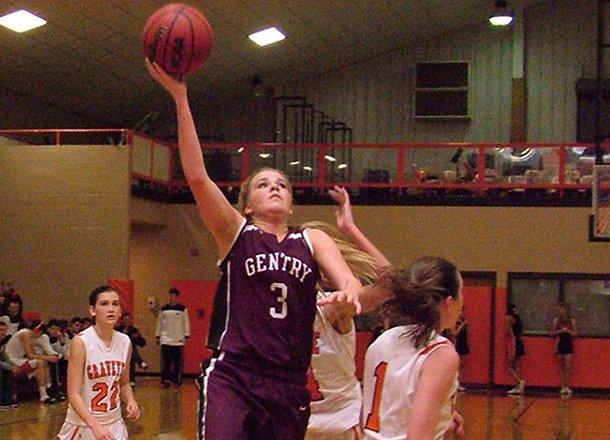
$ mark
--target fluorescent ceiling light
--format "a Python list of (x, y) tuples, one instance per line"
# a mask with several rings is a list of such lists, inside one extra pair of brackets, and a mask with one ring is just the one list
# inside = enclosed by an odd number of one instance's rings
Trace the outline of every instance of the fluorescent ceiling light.
[(309, 166), (303, 166), (303, 170), (310, 171), (312, 171), (313, 168)]
[(294, 165), (298, 165), (300, 162), (299, 160), (296, 160), (289, 162), (289, 165), (294, 166)]
[(338, 169), (343, 169), (347, 168), (348, 165), (345, 163), (340, 164), (338, 165)]
[(242, 148), (241, 146), (237, 151), (238, 153), (242, 153), (244, 150), (243, 146)]
[(510, 24), (513, 20), (513, 16), (509, 15), (495, 15), (491, 17), (490, 16), (489, 20), (492, 25), (499, 26), (505, 26)]
[(285, 35), (276, 28), (272, 27), (249, 35), (250, 39), (260, 46), (265, 46), (276, 42), (285, 39)]
[(23, 9), (4, 16), (0, 17), (0, 25), (12, 30), (20, 33), (42, 26), (46, 24), (47, 21)]
[(492, 25), (499, 26), (505, 26), (511, 23), (514, 18), (512, 12), (508, 8), (506, 0), (496, 0), (495, 4), (494, 11), (489, 20)]
[(260, 157), (264, 159), (266, 159), (270, 157), (272, 155), (269, 153), (260, 153), (259, 156)]
[(334, 162), (336, 161), (336, 158), (330, 155), (326, 155), (324, 156), (327, 161)]

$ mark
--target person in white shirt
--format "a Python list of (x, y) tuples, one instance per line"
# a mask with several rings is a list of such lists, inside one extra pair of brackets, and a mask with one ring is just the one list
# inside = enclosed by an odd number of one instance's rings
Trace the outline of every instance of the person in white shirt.
[(452, 430), (458, 436), (463, 436), (463, 419), (455, 410), (458, 382), (459, 357), (452, 343), (440, 334), (444, 329), (454, 328), (463, 306), (462, 290), (463, 281), (455, 265), (440, 257), (424, 257), (417, 260), (405, 271), (384, 274), (370, 289), (392, 292), (393, 297), (382, 305), (381, 312), (388, 320), (390, 326), (369, 347), (366, 354), (363, 382), (363, 402), (361, 422), (363, 439), (424, 440), (441, 440)]
[(66, 396), (63, 390), (65, 387), (63, 382), (67, 368), (67, 358), (66, 347), (70, 346), (66, 343), (68, 339), (62, 332), (58, 319), (50, 319), (47, 324), (47, 330), (41, 337), (33, 341), (33, 348), (36, 354), (47, 355), (52, 361), (48, 362), (49, 375), (51, 382), (51, 386), (49, 389), (49, 393), (52, 398), (58, 400), (65, 400)]
[(47, 394), (47, 389), (51, 387), (52, 382), (49, 373), (48, 362), (57, 362), (58, 357), (53, 355), (49, 355), (42, 353), (37, 353), (34, 348), (34, 342), (42, 336), (46, 330), (46, 325), (37, 319), (31, 323), (31, 328), (24, 328), (16, 332), (10, 339), (6, 345), (5, 352), (11, 362), (21, 367), (17, 376), (26, 375), (30, 378), (36, 376), (40, 396), (39, 403), (54, 403), (55, 399)]
[(114, 330), (114, 326), (119, 322), (121, 311), (119, 295), (114, 288), (105, 285), (94, 289), (89, 296), (89, 312), (95, 319), (95, 324), (82, 331), (72, 340), (70, 358), (68, 369), (68, 397), (69, 405), (65, 421), (55, 440), (123, 440), (128, 439), (128, 432), (122, 416), (121, 401), (124, 405), (126, 417), (134, 420), (140, 417), (140, 410), (133, 393), (129, 379), (129, 362), (131, 355), (131, 344), (128, 336)]
[(165, 389), (172, 383), (176, 386), (180, 386), (182, 381), (183, 356), (184, 346), (190, 335), (190, 323), (187, 308), (182, 304), (178, 302), (178, 298), (180, 291), (176, 288), (169, 289), (169, 301), (159, 311), (156, 332), (156, 340), (161, 348), (161, 375), (162, 385)]

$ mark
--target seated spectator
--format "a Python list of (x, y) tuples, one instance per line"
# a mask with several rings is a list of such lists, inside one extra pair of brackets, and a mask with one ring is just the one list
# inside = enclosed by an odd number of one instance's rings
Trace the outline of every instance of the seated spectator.
[(125, 312), (121, 317), (120, 325), (115, 329), (118, 331), (128, 335), (132, 344), (132, 355), (130, 365), (130, 381), (132, 386), (135, 386), (135, 367), (138, 366), (143, 369), (149, 368), (148, 366), (139, 353), (138, 347), (143, 347), (146, 345), (146, 341), (137, 328), (133, 326), (133, 318), (129, 312)]
[(70, 324), (69, 327), (67, 331), (67, 335), (70, 340), (74, 338), (75, 334), (76, 335), (82, 331), (82, 320), (79, 316), (75, 316), (70, 320)]
[(9, 334), (13, 335), (17, 332), (19, 328), (23, 326), (23, 319), (22, 315), (23, 307), (22, 301), (14, 296), (5, 301), (6, 307), (6, 314), (0, 319), (7, 323), (8, 327)]
[(8, 282), (2, 281), (0, 284), (0, 315), (6, 315), (6, 306), (9, 298), (13, 296), (15, 290), (12, 286), (12, 284), (9, 280)]
[(83, 317), (81, 323), (81, 331), (85, 330), (93, 324), (92, 319), (89, 317)]
[(16, 377), (25, 376), (29, 378), (35, 377), (37, 382), (39, 394), (39, 403), (54, 403), (56, 400), (48, 395), (47, 390), (52, 384), (49, 374), (48, 363), (51, 362), (56, 363), (59, 357), (43, 354), (36, 354), (33, 345), (33, 341), (41, 337), (46, 332), (46, 325), (38, 320), (32, 323), (31, 328), (24, 328), (18, 331), (10, 338), (5, 348), (5, 352), (11, 362), (21, 367)]
[(4, 408), (15, 407), (18, 405), (18, 401), (15, 395), (13, 381), (13, 375), (18, 373), (19, 367), (11, 362), (10, 361), (5, 353), (5, 347), (8, 341), (12, 337), (8, 333), (8, 326), (4, 321), (0, 321), (0, 409)]
[(58, 319), (53, 319), (48, 322), (46, 332), (42, 334), (39, 338), (35, 339), (32, 344), (35, 353), (39, 355), (45, 355), (57, 358), (56, 362), (50, 361), (47, 366), (49, 370), (49, 376), (51, 380), (51, 386), (49, 389), (49, 395), (58, 400), (65, 400), (66, 396), (62, 390), (65, 388), (63, 383), (60, 378), (60, 367), (67, 375), (67, 363), (65, 359), (64, 348), (60, 341), (60, 337), (65, 342), (66, 338), (62, 336)]

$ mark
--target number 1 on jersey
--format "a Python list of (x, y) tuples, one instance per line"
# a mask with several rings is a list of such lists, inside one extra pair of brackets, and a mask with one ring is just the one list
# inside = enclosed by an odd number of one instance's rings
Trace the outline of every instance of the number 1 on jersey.
[(375, 386), (371, 408), (371, 412), (367, 415), (365, 428), (376, 432), (380, 432), (380, 407), (387, 367), (387, 362), (380, 362), (375, 369), (374, 375), (376, 378)]

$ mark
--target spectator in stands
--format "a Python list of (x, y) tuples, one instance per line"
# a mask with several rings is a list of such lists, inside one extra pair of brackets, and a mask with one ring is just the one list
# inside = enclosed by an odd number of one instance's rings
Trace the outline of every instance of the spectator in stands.
[(16, 407), (18, 405), (18, 401), (15, 395), (13, 381), (13, 375), (18, 373), (19, 368), (16, 364), (12, 363), (5, 353), (5, 347), (11, 336), (8, 332), (8, 326), (5, 321), (0, 321), (0, 408)]
[(24, 328), (18, 331), (12, 336), (6, 345), (5, 352), (11, 362), (21, 366), (20, 373), (30, 378), (36, 377), (40, 396), (39, 403), (54, 403), (56, 400), (48, 395), (47, 389), (51, 387), (51, 379), (49, 375), (48, 362), (57, 362), (58, 357), (44, 354), (36, 354), (33, 345), (33, 341), (41, 337), (46, 332), (46, 325), (38, 319), (31, 324), (31, 328)]
[(69, 327), (67, 331), (67, 335), (70, 340), (82, 330), (82, 320), (79, 316), (74, 316), (70, 321), (70, 323)]
[(124, 333), (129, 336), (132, 344), (132, 354), (130, 362), (130, 377), (131, 387), (135, 386), (135, 370), (137, 366), (143, 369), (148, 369), (148, 364), (144, 361), (139, 352), (138, 347), (143, 347), (146, 345), (146, 341), (137, 328), (133, 326), (133, 318), (129, 312), (125, 312), (121, 317), (120, 324), (116, 329), (118, 331)]
[(6, 308), (8, 304), (8, 300), (12, 297), (15, 291), (10, 281), (8, 282), (2, 281), (0, 284), (0, 316), (6, 314)]
[(88, 317), (84, 317), (81, 321), (81, 331), (83, 331), (91, 326), (93, 323), (92, 319)]
[(161, 347), (161, 373), (162, 385), (165, 389), (172, 383), (177, 386), (181, 386), (183, 358), (183, 351), (184, 345), (190, 334), (190, 324), (187, 309), (184, 305), (178, 302), (178, 298), (180, 291), (176, 288), (169, 289), (169, 302), (160, 309), (158, 319), (156, 330), (156, 338), (157, 342)]
[[(58, 370), (60, 386), (60, 393), (67, 394), (67, 370), (70, 351), (70, 347), (72, 339), (69, 335), (69, 325), (67, 319), (60, 319), (58, 322), (60, 330), (55, 341), (53, 337), (50, 338), (53, 349), (62, 355), (62, 357), (58, 364)], [(48, 322), (51, 323), (52, 320)]]
[(66, 396), (64, 391), (65, 387), (65, 381), (61, 381), (62, 373), (64, 378), (67, 373), (67, 363), (66, 359), (65, 346), (67, 338), (62, 334), (60, 325), (58, 319), (51, 319), (47, 324), (47, 330), (41, 337), (33, 341), (33, 346), (35, 353), (45, 355), (56, 358), (55, 362), (51, 361), (48, 363), (49, 373), (51, 384), (49, 391), (50, 396), (58, 400), (65, 400)]
[(0, 319), (7, 323), (9, 332), (9, 334), (14, 335), (23, 325), (23, 316), (22, 318), (23, 305), (20, 297), (12, 296), (7, 300), (5, 300), (6, 308), (6, 314)]

